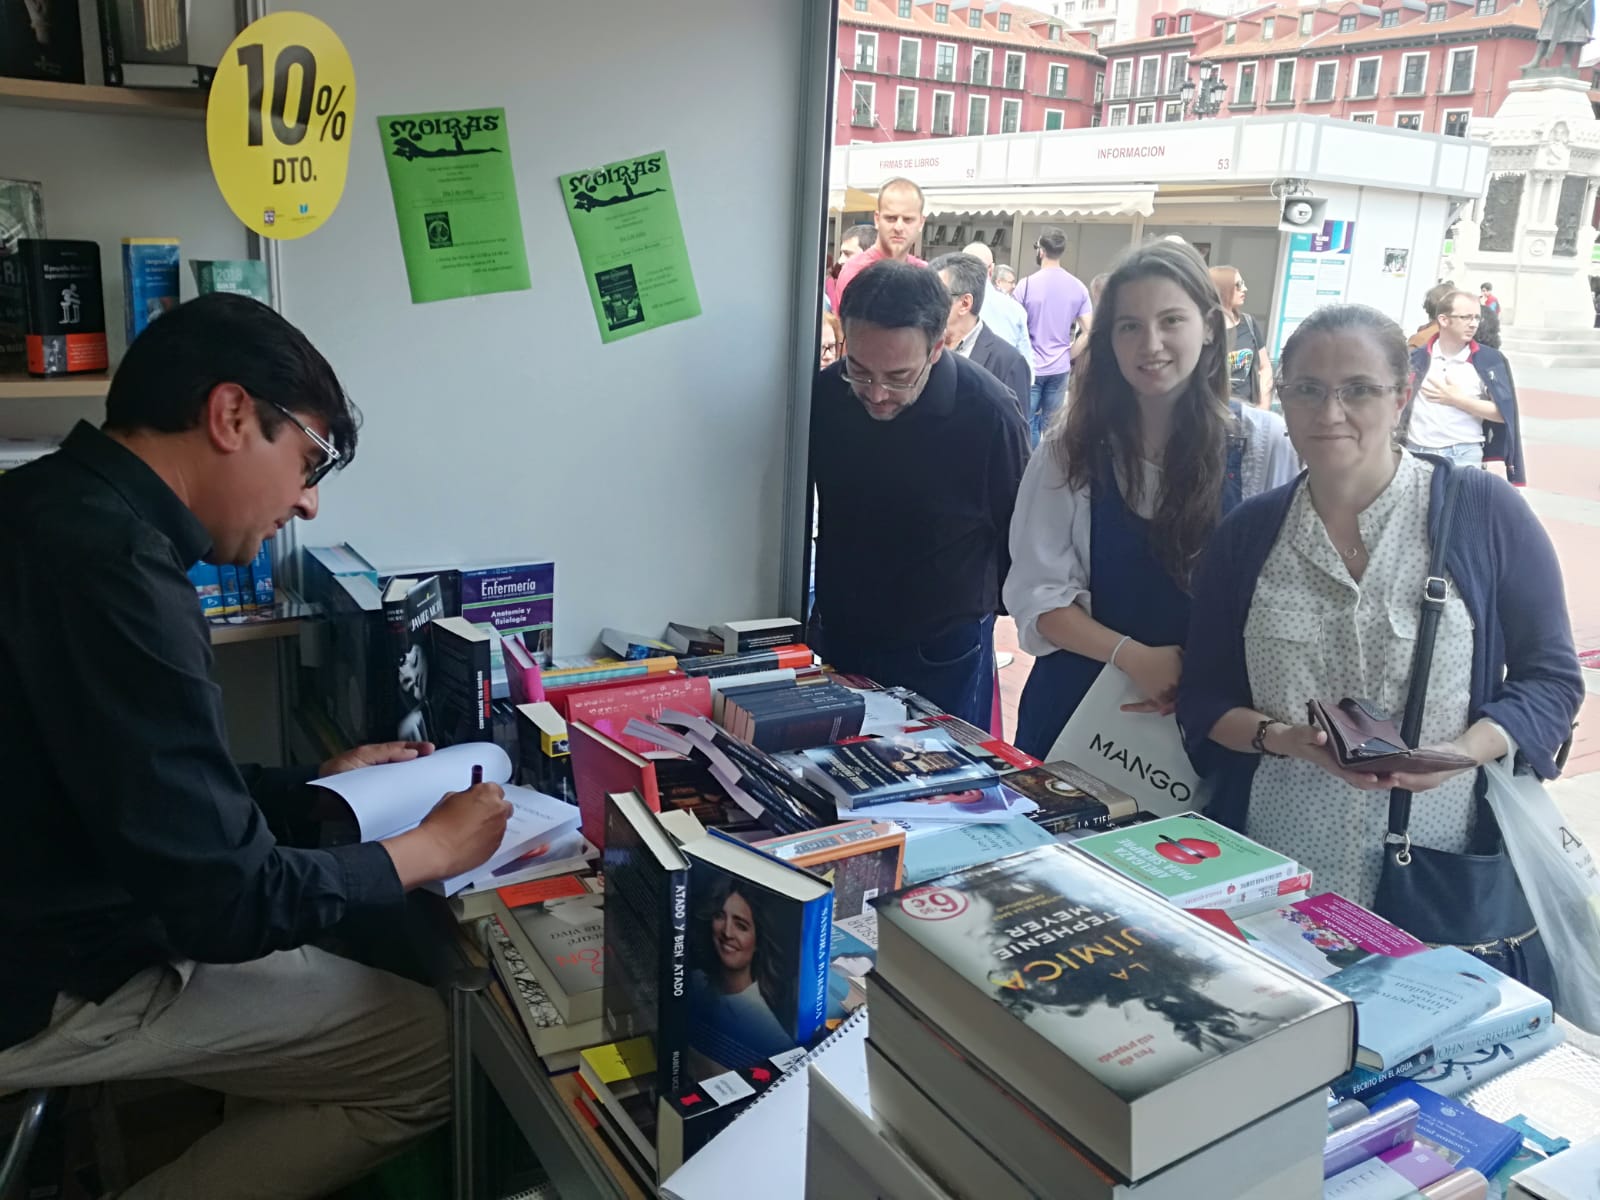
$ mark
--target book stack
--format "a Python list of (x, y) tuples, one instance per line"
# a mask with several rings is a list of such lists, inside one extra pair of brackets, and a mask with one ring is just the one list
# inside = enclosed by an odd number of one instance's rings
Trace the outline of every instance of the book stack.
[(861, 732), (866, 710), (863, 694), (833, 682), (801, 683), (793, 679), (721, 688), (722, 704), (717, 720), (727, 732), (761, 749), (772, 752), (815, 747), (856, 736)]
[(866, 1056), (873, 1109), (922, 1168), (953, 1196), (1222, 1197), (1237, 1200), (1313, 1196), (1322, 1185), (1327, 1084), (1352, 1064), (1355, 1007), (1337, 992), (1288, 969), (1166, 902), (1087, 855), (1055, 843), (952, 874), (874, 901), (879, 917), (878, 965), (868, 982), (871, 1023)]
[(1324, 1196), (1330, 1200), (1406, 1200), (1417, 1195), (1465, 1200), (1488, 1196), (1488, 1183), (1515, 1154), (1523, 1141), (1520, 1133), (1418, 1084), (1407, 1082), (1393, 1089), (1369, 1115), (1329, 1133), (1324, 1151)]

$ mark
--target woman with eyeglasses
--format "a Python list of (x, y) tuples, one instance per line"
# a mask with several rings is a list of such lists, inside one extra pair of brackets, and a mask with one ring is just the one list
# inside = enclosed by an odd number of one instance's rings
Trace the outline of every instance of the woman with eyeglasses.
[(1384, 776), (1340, 769), (1322, 733), (1307, 724), (1307, 702), (1355, 699), (1399, 723), (1406, 706), (1432, 545), (1439, 532), (1446, 481), (1460, 471), (1444, 563), (1445, 599), (1432, 658), (1419, 746), (1451, 749), (1479, 765), (1506, 754), (1508, 733), (1537, 775), (1549, 779), (1584, 695), (1555, 552), (1530, 508), (1502, 479), (1401, 448), (1411, 373), (1404, 333), (1391, 318), (1363, 305), (1321, 308), (1295, 330), (1282, 350), (1278, 391), (1291, 439), (1307, 467), (1301, 479), (1239, 507), (1218, 529), (1198, 572), (1177, 715), (1196, 768), (1215, 782), (1211, 813), (1313, 870), (1317, 886), (1371, 907), (1383, 867), (1390, 788), (1419, 792), (1410, 814), (1410, 842), (1449, 853), (1478, 852), (1475, 769)]
[(1023, 649), (1038, 656), (1019, 704), (1016, 746), (1044, 758), (1105, 664), (1111, 663), (1129, 675), (1154, 712), (1171, 713), (1183, 660), (1181, 648), (1188, 621), (1190, 571), (1221, 516), (1242, 498), (1286, 482), (1297, 468), (1279, 416), (1229, 400), (1226, 328), (1218, 297), (1201, 257), (1186, 244), (1158, 241), (1130, 251), (1113, 270), (1092, 319), (1086, 358), (1073, 367), (1069, 401), (1033, 455), (1021, 485), (1010, 530), (1011, 569), (1003, 592)]
[(820, 336), (820, 369), (826, 369), (838, 360), (844, 350), (844, 340), (842, 327), (837, 317), (831, 312), (823, 312)]

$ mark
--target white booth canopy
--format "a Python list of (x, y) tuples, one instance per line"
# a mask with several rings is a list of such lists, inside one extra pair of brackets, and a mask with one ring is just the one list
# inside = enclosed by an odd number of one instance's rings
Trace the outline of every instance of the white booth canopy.
[(979, 215), (1005, 213), (1031, 217), (1110, 216), (1152, 215), (1156, 187), (1149, 186), (1111, 190), (1020, 188), (1000, 190), (930, 189), (925, 190), (926, 212), (931, 216), (946, 214), (970, 214)]

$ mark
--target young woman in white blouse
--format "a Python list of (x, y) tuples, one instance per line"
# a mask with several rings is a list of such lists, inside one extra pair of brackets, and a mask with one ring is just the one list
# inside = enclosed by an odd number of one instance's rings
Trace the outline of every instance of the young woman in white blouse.
[(1087, 356), (1074, 364), (1069, 403), (1031, 459), (1021, 486), (1010, 530), (1011, 569), (1004, 588), (1004, 602), (1017, 623), (1021, 648), (1039, 657), (1020, 701), (1016, 745), (1035, 757), (1044, 757), (1106, 662), (1129, 674), (1154, 711), (1172, 712), (1189, 616), (1188, 575), (1222, 514), (1239, 500), (1292, 479), (1298, 465), (1279, 416), (1229, 401), (1226, 324), (1219, 297), (1199, 255), (1188, 245), (1158, 240), (1128, 253), (1112, 271), (1092, 322)]

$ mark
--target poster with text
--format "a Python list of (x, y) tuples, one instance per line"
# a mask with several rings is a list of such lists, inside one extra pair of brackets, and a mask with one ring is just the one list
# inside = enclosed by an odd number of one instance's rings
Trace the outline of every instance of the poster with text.
[(660, 326), (698, 316), (701, 312), (664, 151), (560, 177), (560, 184), (603, 344)]
[(413, 303), (530, 289), (530, 280), (504, 108), (380, 116), (378, 120)]
[(1290, 235), (1274, 348), (1274, 357), (1280, 355), (1284, 343), (1297, 327), (1319, 307), (1344, 301), (1348, 289), (1355, 225), (1350, 221), (1325, 221), (1319, 233), (1296, 233)]

